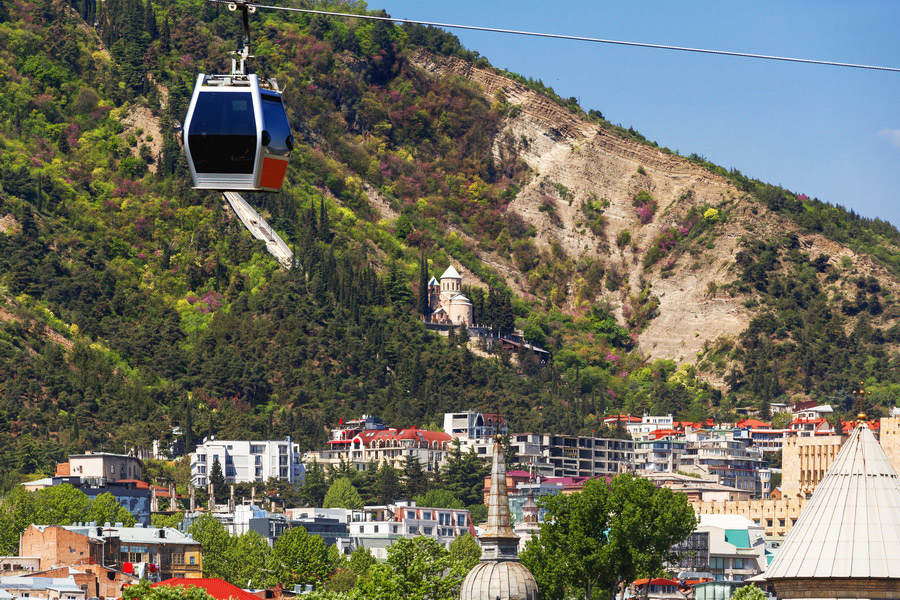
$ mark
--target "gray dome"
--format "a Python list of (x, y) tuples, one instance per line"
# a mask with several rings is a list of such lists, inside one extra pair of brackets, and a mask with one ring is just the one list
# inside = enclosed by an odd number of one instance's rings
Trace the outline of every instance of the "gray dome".
[(538, 600), (538, 586), (531, 572), (519, 562), (505, 561), (501, 562), (481, 562), (470, 571), (462, 584), (460, 592), (460, 600)]

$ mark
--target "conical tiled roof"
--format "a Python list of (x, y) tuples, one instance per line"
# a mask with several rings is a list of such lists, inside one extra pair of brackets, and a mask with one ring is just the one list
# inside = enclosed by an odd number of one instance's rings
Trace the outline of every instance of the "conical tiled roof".
[(900, 479), (868, 426), (862, 422), (849, 438), (817, 487), (799, 519), (763, 576), (767, 581), (800, 579), (808, 580), (869, 578), (900, 580)]
[(442, 275), (440, 279), (462, 279), (461, 275), (457, 271), (452, 264), (451, 264)]

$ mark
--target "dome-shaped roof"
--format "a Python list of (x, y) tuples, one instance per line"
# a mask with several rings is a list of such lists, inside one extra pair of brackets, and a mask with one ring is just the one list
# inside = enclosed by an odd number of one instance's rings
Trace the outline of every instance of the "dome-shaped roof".
[(463, 582), (460, 592), (460, 600), (537, 600), (538, 594), (538, 586), (532, 574), (525, 566), (518, 562), (508, 561), (500, 562), (482, 562), (475, 566), (469, 573)]
[(456, 294), (451, 298), (450, 303), (452, 305), (466, 305), (471, 306), (472, 304), (470, 300), (466, 296), (462, 294)]

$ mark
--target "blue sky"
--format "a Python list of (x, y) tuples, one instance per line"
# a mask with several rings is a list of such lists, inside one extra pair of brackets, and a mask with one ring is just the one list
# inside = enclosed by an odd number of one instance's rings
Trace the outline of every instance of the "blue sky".
[[(599, 109), (609, 121), (638, 129), (645, 137), (684, 154), (695, 152), (725, 167), (738, 167), (744, 174), (900, 225), (900, 73), (786, 63), (455, 30), (465, 46), (486, 56), (493, 65), (544, 81), (564, 97), (576, 96), (585, 109)], [(605, 0), (557, 2), (543, 0), (423, 2), (419, 0), (370, 0), (369, 8), (384, 8), (394, 17), (467, 24), (888, 66), (900, 67), (900, 0), (811, 1)]]

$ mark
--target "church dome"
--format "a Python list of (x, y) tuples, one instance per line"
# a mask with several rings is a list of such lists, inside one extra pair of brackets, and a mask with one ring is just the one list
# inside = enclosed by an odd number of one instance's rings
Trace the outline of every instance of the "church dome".
[(538, 600), (538, 586), (531, 572), (521, 563), (512, 561), (501, 562), (483, 562), (478, 564), (469, 572), (462, 585), (460, 592), (460, 600)]

